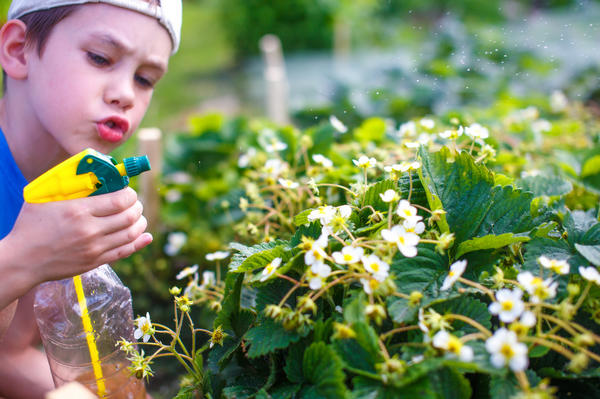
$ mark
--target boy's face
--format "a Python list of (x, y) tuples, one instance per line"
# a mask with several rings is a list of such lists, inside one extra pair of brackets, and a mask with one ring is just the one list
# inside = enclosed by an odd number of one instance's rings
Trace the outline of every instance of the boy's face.
[(137, 12), (105, 4), (87, 4), (80, 7), (54, 27), (40, 57), (35, 48), (28, 49), (27, 99), (31, 107), (32, 117), (37, 117), (42, 133), (47, 132), (60, 148), (70, 154), (74, 154), (89, 146), (106, 154), (128, 139), (138, 126), (150, 102), (154, 86), (166, 71), (172, 46), (169, 34), (155, 19)]

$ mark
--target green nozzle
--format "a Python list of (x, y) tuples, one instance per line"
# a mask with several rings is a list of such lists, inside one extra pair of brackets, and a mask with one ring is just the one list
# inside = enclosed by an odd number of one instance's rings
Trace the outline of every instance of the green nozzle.
[(131, 177), (136, 176), (146, 171), (150, 170), (150, 163), (148, 157), (144, 155), (139, 157), (133, 157), (125, 158), (123, 161), (127, 175), (127, 176)]

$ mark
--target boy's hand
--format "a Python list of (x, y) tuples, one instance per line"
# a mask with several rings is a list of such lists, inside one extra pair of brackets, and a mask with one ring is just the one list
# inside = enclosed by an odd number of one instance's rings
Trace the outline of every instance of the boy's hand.
[(128, 187), (117, 192), (77, 199), (37, 204), (25, 203), (10, 234), (5, 238), (11, 240), (8, 248), (12, 248), (19, 253), (25, 267), (29, 268), (37, 277), (36, 284), (43, 281), (60, 279), (83, 273), (105, 263), (109, 263), (128, 256), (148, 245), (152, 240), (152, 235), (144, 232), (148, 223), (142, 213), (143, 208), (134, 190)]

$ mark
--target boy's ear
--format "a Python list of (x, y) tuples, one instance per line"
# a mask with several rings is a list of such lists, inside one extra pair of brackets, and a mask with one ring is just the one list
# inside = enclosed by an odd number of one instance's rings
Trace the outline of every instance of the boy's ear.
[(8, 76), (14, 79), (23, 79), (27, 77), (27, 59), (26, 54), (27, 50), (26, 45), (26, 25), (20, 20), (14, 19), (6, 22), (0, 30), (0, 64)]

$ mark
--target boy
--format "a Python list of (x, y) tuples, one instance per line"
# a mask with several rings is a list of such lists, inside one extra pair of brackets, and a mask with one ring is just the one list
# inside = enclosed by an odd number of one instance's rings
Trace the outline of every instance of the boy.
[[(0, 332), (13, 319), (0, 344), (0, 395), (9, 398), (41, 398), (53, 385), (45, 356), (33, 347), (36, 328), (32, 308), (32, 290), (41, 282), (69, 277), (128, 256), (152, 242), (136, 193), (130, 188), (100, 196), (41, 204), (22, 204), (22, 189), (27, 183), (60, 162), (88, 147), (107, 154), (129, 138), (139, 125), (151, 98), (154, 86), (166, 71), (169, 58), (179, 47), (181, 22), (181, 0), (12, 0), (7, 21), (0, 31), (0, 63), (5, 74), (5, 95), (0, 101), (0, 284)], [(17, 313), (12, 317), (18, 299)]]

